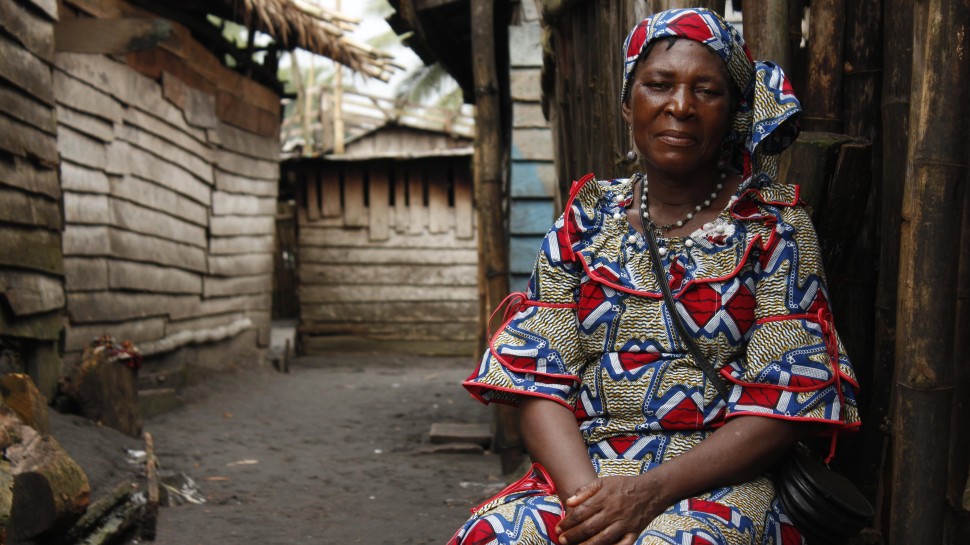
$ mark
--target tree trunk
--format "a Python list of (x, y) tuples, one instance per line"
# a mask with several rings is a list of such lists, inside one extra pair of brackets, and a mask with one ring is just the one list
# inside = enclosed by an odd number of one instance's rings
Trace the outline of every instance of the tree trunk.
[(965, 57), (970, 45), (966, 29), (970, 21), (970, 3), (965, 0), (925, 0), (917, 4), (910, 126), (912, 133), (902, 212), (897, 328), (906, 333), (897, 338), (897, 365), (893, 431), (893, 488), (889, 544), (942, 543), (946, 505), (949, 448), (943, 447), (949, 438), (954, 385), (954, 349), (958, 269), (953, 244), (958, 244), (968, 167), (965, 139), (953, 137), (967, 129), (967, 92), (970, 87), (970, 66)]
[(85, 351), (80, 365), (69, 383), (65, 384), (62, 389), (64, 393), (78, 404), (84, 416), (136, 438), (141, 432), (142, 423), (138, 405), (136, 370), (129, 367), (122, 362), (107, 356), (108, 350), (88, 347)]
[(78, 519), (87, 508), (90, 496), (90, 488), (86, 475), (53, 437), (43, 436), (24, 424), (11, 412), (4, 410), (0, 412), (0, 435), (12, 443), (4, 449), (4, 456), (9, 462), (9, 473), (13, 478), (13, 488), (0, 487), (0, 506), (9, 505), (8, 539), (14, 543), (27, 540), (65, 528)]
[(842, 132), (841, 105), (844, 43), (845, 5), (842, 0), (813, 0), (810, 10), (809, 57), (808, 76), (803, 101), (804, 113), (802, 117), (804, 129), (811, 131)]

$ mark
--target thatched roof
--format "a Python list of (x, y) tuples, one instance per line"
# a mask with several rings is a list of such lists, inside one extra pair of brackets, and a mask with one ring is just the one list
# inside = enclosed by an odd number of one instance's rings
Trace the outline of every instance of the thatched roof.
[(397, 66), (391, 62), (391, 56), (350, 38), (345, 32), (353, 30), (359, 21), (303, 0), (225, 0), (246, 26), (268, 34), (285, 47), (298, 47), (329, 58), (365, 75), (386, 81)]

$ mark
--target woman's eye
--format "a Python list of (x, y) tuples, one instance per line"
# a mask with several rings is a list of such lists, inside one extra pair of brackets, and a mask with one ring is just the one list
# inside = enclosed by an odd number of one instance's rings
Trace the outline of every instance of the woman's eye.
[(646, 87), (653, 90), (663, 90), (668, 88), (670, 85), (665, 82), (651, 81), (653, 82), (645, 82), (644, 85)]

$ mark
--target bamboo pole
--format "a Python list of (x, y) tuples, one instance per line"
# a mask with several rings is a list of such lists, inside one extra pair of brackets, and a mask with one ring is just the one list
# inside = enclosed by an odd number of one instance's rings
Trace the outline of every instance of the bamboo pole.
[[(495, 24), (495, 6), (491, 0), (471, 0), (473, 76), (475, 92), (477, 136), (475, 140), (474, 173), (479, 251), (478, 278), (480, 289), (484, 285), (484, 304), (480, 306), (479, 343), (482, 350), (487, 342), (483, 333), (488, 327), (488, 318), (493, 310), (497, 308), (509, 290), (509, 272), (508, 239), (504, 212), (505, 184), (506, 176), (503, 171), (506, 167), (503, 119), (502, 96), (496, 63)], [(507, 406), (498, 405), (495, 412), (496, 424), (493, 449), (498, 451), (502, 458), (503, 472), (514, 471), (522, 452), (518, 431), (517, 413)]]
[[(334, 88), (334, 121), (333, 126), (334, 136), (334, 143), (333, 152), (339, 155), (343, 154), (345, 150), (344, 131), (343, 104), (343, 72), (342, 67), (339, 63), (335, 63)], [(341, 0), (335, 0), (335, 11), (339, 13), (341, 8)]]
[(889, 543), (895, 545), (918, 543), (942, 543), (946, 507), (948, 448), (954, 385), (953, 351), (958, 272), (955, 246), (959, 241), (968, 163), (964, 139), (953, 137), (964, 132), (968, 122), (966, 94), (970, 87), (970, 64), (965, 57), (970, 49), (970, 0), (924, 0), (917, 3), (910, 122), (911, 134), (902, 214), (897, 322), (899, 331), (906, 332), (897, 338), (897, 365), (893, 431), (893, 482)]
[(303, 155), (310, 155), (310, 142), (309, 125), (310, 121), (305, 116), (305, 112), (309, 109), (308, 102), (308, 84), (304, 80), (298, 60), (297, 55), (293, 52), (290, 53), (291, 65), (291, 75), (296, 86), (297, 92), (297, 101), (294, 108), (294, 117), (299, 120), (299, 127), (304, 141), (303, 148)]
[(788, 23), (789, 19), (789, 9), (788, 2), (775, 0), (745, 0), (743, 12), (744, 30), (744, 39), (755, 58), (773, 61), (788, 73), (791, 66)]
[(841, 115), (842, 76), (843, 70), (845, 6), (843, 0), (813, 0), (810, 10), (809, 57), (808, 75), (803, 104), (804, 110), (803, 129), (811, 131), (841, 132), (842, 121)]
[(910, 0), (885, 0), (884, 7), (883, 62), (884, 66), (882, 92), (882, 174), (876, 187), (879, 223), (879, 273), (876, 290), (874, 334), (874, 354), (872, 374), (868, 397), (870, 401), (865, 413), (870, 424), (862, 428), (864, 450), (861, 458), (872, 462), (878, 472), (875, 493), (876, 517), (872, 525), (888, 536), (888, 517), (884, 516), (891, 494), (891, 482), (884, 477), (886, 469), (892, 466), (889, 457), (889, 438), (882, 424), (889, 416), (895, 356), (897, 283), (899, 276), (899, 250), (901, 202), (905, 180), (909, 130), (910, 91), (913, 63), (913, 12)]
[[(882, 0), (858, 0), (846, 4), (844, 80), (843, 85), (843, 133), (863, 138), (872, 143), (870, 168), (872, 182), (868, 195), (860, 194), (864, 198), (868, 197), (860, 228), (842, 236), (848, 238), (843, 243), (848, 255), (845, 265), (826, 272), (830, 275), (830, 296), (842, 337), (853, 363), (862, 391), (869, 392), (873, 381), (874, 312), (876, 287), (871, 278), (874, 263), (878, 260), (878, 232), (880, 217), (873, 212), (878, 206), (875, 195), (879, 190), (882, 169), (881, 122), (879, 109), (882, 69)], [(875, 497), (879, 460), (879, 456), (865, 456), (868, 446), (864, 441), (873, 440), (877, 446), (882, 443), (878, 426), (871, 426), (875, 434), (855, 434), (846, 441), (841, 461), (857, 483), (865, 488), (870, 498)], [(863, 406), (862, 419), (866, 422), (878, 422), (885, 417), (885, 411), (873, 421)]]
[(305, 140), (304, 155), (311, 155), (315, 144), (311, 126), (312, 122), (312, 115), (313, 95), (315, 88), (315, 58), (311, 56), (304, 82), (305, 93), (304, 97), (302, 118), (304, 127), (304, 136)]
[[(954, 347), (955, 379), (954, 403), (951, 419), (951, 443), (948, 476), (947, 504), (951, 507), (944, 525), (947, 529), (946, 543), (956, 545), (970, 534), (970, 472), (970, 434), (965, 433), (966, 427), (965, 416), (970, 408), (970, 336), (957, 334)], [(965, 189), (960, 248), (955, 329), (958, 333), (970, 331), (970, 192)]]

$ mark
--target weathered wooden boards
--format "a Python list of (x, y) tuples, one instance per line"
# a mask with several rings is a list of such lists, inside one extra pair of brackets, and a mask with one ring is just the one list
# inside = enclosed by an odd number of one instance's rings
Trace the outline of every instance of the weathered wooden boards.
[(313, 352), (315, 335), (358, 335), (374, 339), (426, 341), (471, 341), (474, 335), (477, 312), (476, 246), (467, 158), (440, 158), (397, 162), (325, 163), (294, 165), (293, 172), (301, 191), (298, 218), (300, 325), (301, 341), (305, 351)]
[[(130, 52), (123, 61), (104, 55), (59, 51), (54, 55), (53, 98), (57, 115), (56, 150), (59, 154), (64, 216), (63, 247), (67, 309), (71, 319), (65, 345), (67, 361), (75, 364), (92, 338), (106, 333), (138, 343), (146, 355), (174, 350), (187, 344), (217, 342), (256, 326), (261, 344), (268, 343), (275, 204), (278, 188), (278, 96), (223, 66), (179, 24), (170, 21), (172, 35), (153, 50)], [(67, 1), (59, 30), (69, 37), (72, 51), (85, 50), (84, 33), (77, 34), (75, 26), (98, 23), (70, 21), (79, 14), (124, 23), (124, 17), (147, 17), (145, 10), (118, 0), (93, 1)], [(22, 206), (19, 216), (50, 217), (47, 208)]]
[(9, 0), (0, 4), (0, 151), (0, 249), (0, 299), (7, 301), (0, 304), (0, 337), (8, 337), (0, 345), (21, 354), (24, 365), (45, 395), (52, 396), (59, 363), (55, 357), (39, 360), (34, 356), (39, 352), (52, 353), (62, 327), (60, 311), (64, 307), (60, 192), (57, 177), (58, 154), (51, 65), (53, 61), (53, 27), (57, 17), (56, 4), (37, 0)]
[(537, 13), (532, 20), (527, 12), (522, 12), (517, 24), (509, 27), (509, 44), (512, 86), (513, 113), (512, 120), (512, 163), (509, 194), (509, 290), (516, 291), (524, 289), (532, 270), (535, 257), (543, 236), (550, 227), (559, 211), (558, 185), (555, 180), (554, 149), (551, 129), (542, 112), (540, 79), (542, 63), (542, 31)]

